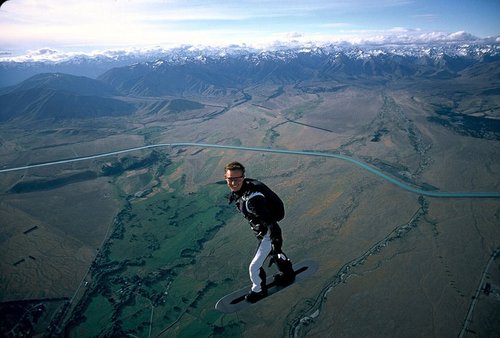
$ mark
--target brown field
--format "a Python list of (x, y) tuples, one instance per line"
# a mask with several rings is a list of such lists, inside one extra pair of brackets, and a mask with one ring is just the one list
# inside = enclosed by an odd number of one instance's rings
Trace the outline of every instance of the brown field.
[[(135, 299), (135, 307), (128, 307), (121, 313), (131, 332), (146, 334), (150, 325), (154, 336), (211, 336), (215, 331), (204, 331), (208, 327), (219, 328), (222, 336), (372, 336), (455, 337), (460, 334), (473, 299), (490, 256), (500, 246), (500, 205), (498, 199), (450, 198), (422, 197), (404, 190), (357, 166), (336, 159), (190, 147), (158, 149), (175, 163), (171, 171), (161, 172), (157, 164), (126, 171), (116, 176), (101, 176), (51, 189), (21, 193), (8, 192), (18, 182), (49, 179), (89, 170), (98, 173), (104, 164), (120, 160), (128, 155), (0, 174), (0, 179), (1, 302), (71, 296), (78, 290), (72, 306), (83, 296), (82, 281), (93, 281), (88, 269), (113, 230), (113, 221), (128, 199), (138, 208), (144, 203), (174, 193), (185, 198), (222, 179), (222, 167), (234, 158), (247, 164), (249, 176), (262, 179), (282, 196), (287, 206), (287, 216), (282, 223), (286, 251), (294, 261), (314, 258), (320, 265), (315, 276), (235, 315), (223, 315), (213, 310), (213, 304), (223, 295), (247, 282), (247, 264), (257, 244), (244, 221), (235, 213), (195, 255), (193, 262), (178, 270), (172, 285), (162, 282), (179, 308), (181, 293), (186, 305), (192, 303), (206, 281), (213, 281), (222, 286), (206, 290), (196, 306), (189, 307), (173, 320), (166, 304), (155, 306), (151, 325), (149, 299), (143, 293)], [(0, 158), (3, 165), (9, 167), (105, 152), (149, 143), (194, 142), (344, 153), (371, 164), (387, 174), (413, 185), (433, 186), (443, 191), (500, 191), (500, 141), (463, 135), (427, 119), (433, 112), (429, 105), (442, 102), (425, 91), (348, 86), (338, 91), (312, 94), (287, 86), (282, 95), (268, 99), (277, 88), (263, 86), (247, 90), (254, 98), (212, 118), (205, 118), (210, 110), (192, 112), (188, 120), (160, 114), (148, 115), (144, 110), (128, 120), (104, 119), (96, 131), (81, 121), (24, 132), (19, 138), (16, 127), (1, 126)], [(481, 293), (465, 336), (486, 335), (499, 330), (498, 322), (492, 320), (497, 312), (500, 289), (497, 259), (486, 277), (496, 293)], [(103, 323), (92, 318), (74, 325), (73, 335), (99, 334), (99, 326), (109, 325), (112, 308), (102, 293), (86, 304), (87, 314), (104, 308)], [(111, 258), (120, 261), (116, 250), (128, 244), (115, 237), (111, 242)], [(474, 99), (456, 103), (473, 114)], [(152, 213), (149, 222), (170, 221)], [(128, 267), (141, 275), (151, 267)], [(133, 155), (147, 157), (148, 150)], [(147, 253), (136, 247), (138, 257)], [(216, 185), (219, 193), (226, 188), (222, 185)], [(219, 106), (232, 102), (227, 98)]]

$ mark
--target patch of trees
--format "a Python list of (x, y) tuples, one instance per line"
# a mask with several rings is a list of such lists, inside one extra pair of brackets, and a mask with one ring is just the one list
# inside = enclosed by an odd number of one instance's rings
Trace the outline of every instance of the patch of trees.
[[(140, 169), (148, 167), (159, 162), (162, 156), (158, 151), (153, 151), (145, 157), (141, 158), (130, 156), (126, 156), (118, 160), (106, 165), (102, 166), (101, 171), (102, 176), (117, 176), (121, 174), (126, 171)], [(165, 165), (172, 163), (167, 157), (164, 161), (166, 161)]]
[(462, 135), (478, 138), (482, 138), (492, 140), (500, 140), (500, 120), (485, 117), (468, 115), (455, 112), (451, 109), (443, 107), (436, 107), (435, 111), (436, 115), (434, 116), (427, 117), (428, 121), (439, 124), (456, 132)]

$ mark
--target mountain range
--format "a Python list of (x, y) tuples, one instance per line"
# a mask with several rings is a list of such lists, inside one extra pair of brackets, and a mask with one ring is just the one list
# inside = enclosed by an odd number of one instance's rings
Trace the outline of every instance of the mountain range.
[[(7, 120), (21, 116), (28, 116), (32, 118), (63, 118), (109, 116), (128, 114), (134, 111), (134, 106), (124, 100), (126, 96), (150, 97), (195, 95), (214, 96), (224, 95), (229, 91), (241, 90), (249, 86), (268, 84), (277, 86), (331, 82), (344, 84), (349, 83), (391, 84), (397, 82), (411, 83), (416, 80), (445, 80), (463, 77), (488, 77), (492, 85), (497, 84), (500, 58), (500, 44), (482, 45), (463, 45), (417, 46), (353, 47), (347, 48), (338, 46), (297, 48), (272, 51), (259, 51), (236, 48), (197, 50), (186, 48), (175, 49), (164, 55), (154, 54), (155, 59), (129, 64), (122, 58), (115, 63), (101, 58), (72, 59), (61, 63), (0, 63), (0, 74), (10, 79), (22, 76), (29, 69), (34, 72), (47, 70), (70, 69), (73, 74), (56, 72), (37, 74), (16, 85), (0, 89), (0, 120)], [(92, 65), (104, 72), (93, 79), (88, 72)], [(133, 56), (129, 61), (137, 61), (137, 56)]]
[(456, 49), (448, 54), (431, 50), (416, 52), (409, 50), (404, 54), (396, 51), (330, 50), (321, 49), (303, 50), (291, 50), (267, 53), (209, 56), (190, 58), (163, 59), (110, 70), (97, 78), (107, 83), (126, 95), (146, 95), (151, 96), (180, 95), (195, 91), (199, 94), (204, 94), (208, 91), (224, 92), (229, 88), (239, 88), (266, 83), (278, 85), (292, 84), (305, 81), (350, 81), (367, 79), (384, 83), (394, 80), (431, 79), (447, 79), (457, 77), (463, 71), (479, 63), (484, 64), (497, 63), (500, 59), (500, 54), (495, 47), (491, 49), (483, 49), (481, 53), (473, 49), (466, 53), (459, 53)]
[(73, 75), (95, 78), (113, 68), (129, 66), (134, 64), (157, 60), (162, 60), (169, 64), (184, 64), (208, 60), (246, 57), (255, 61), (265, 59), (292, 59), (304, 54), (352, 59), (367, 60), (371, 58), (389, 57), (438, 60), (442, 57), (478, 60), (500, 54), (500, 43), (494, 39), (480, 42), (444, 43), (373, 45), (358, 46), (347, 44), (342, 44), (319, 46), (314, 45), (278, 46), (268, 50), (257, 49), (245, 46), (213, 47), (196, 48), (192, 46), (179, 47), (165, 50), (160, 48), (150, 50), (116, 51), (110, 51), (94, 54), (59, 55), (56, 51), (44, 49), (38, 52), (37, 56), (27, 56), (20, 58), (6, 58), (0, 59), (0, 87), (4, 87), (14, 85), (34, 75), (41, 73), (65, 73)]

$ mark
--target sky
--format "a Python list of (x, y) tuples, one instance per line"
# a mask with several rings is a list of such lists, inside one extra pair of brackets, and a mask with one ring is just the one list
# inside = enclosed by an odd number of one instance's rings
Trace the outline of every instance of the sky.
[(14, 55), (47, 48), (72, 52), (125, 48), (143, 48), (155, 46), (170, 47), (182, 45), (223, 46), (233, 44), (259, 47), (292, 41), (300, 43), (317, 42), (345, 42), (357, 43), (372, 42), (376, 43), (463, 39), (473, 37), (482, 38), (493, 37), (500, 43), (500, 0), (281, 0), (68, 0), (9, 0), (0, 7), (0, 55)]

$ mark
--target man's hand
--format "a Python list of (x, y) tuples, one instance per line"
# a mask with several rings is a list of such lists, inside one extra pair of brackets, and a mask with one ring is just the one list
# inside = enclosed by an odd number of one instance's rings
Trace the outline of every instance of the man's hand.
[(268, 228), (267, 226), (263, 224), (255, 223), (254, 221), (250, 221), (250, 224), (253, 231), (255, 231), (256, 235), (256, 237), (260, 240), (262, 240), (267, 233), (268, 232)]

